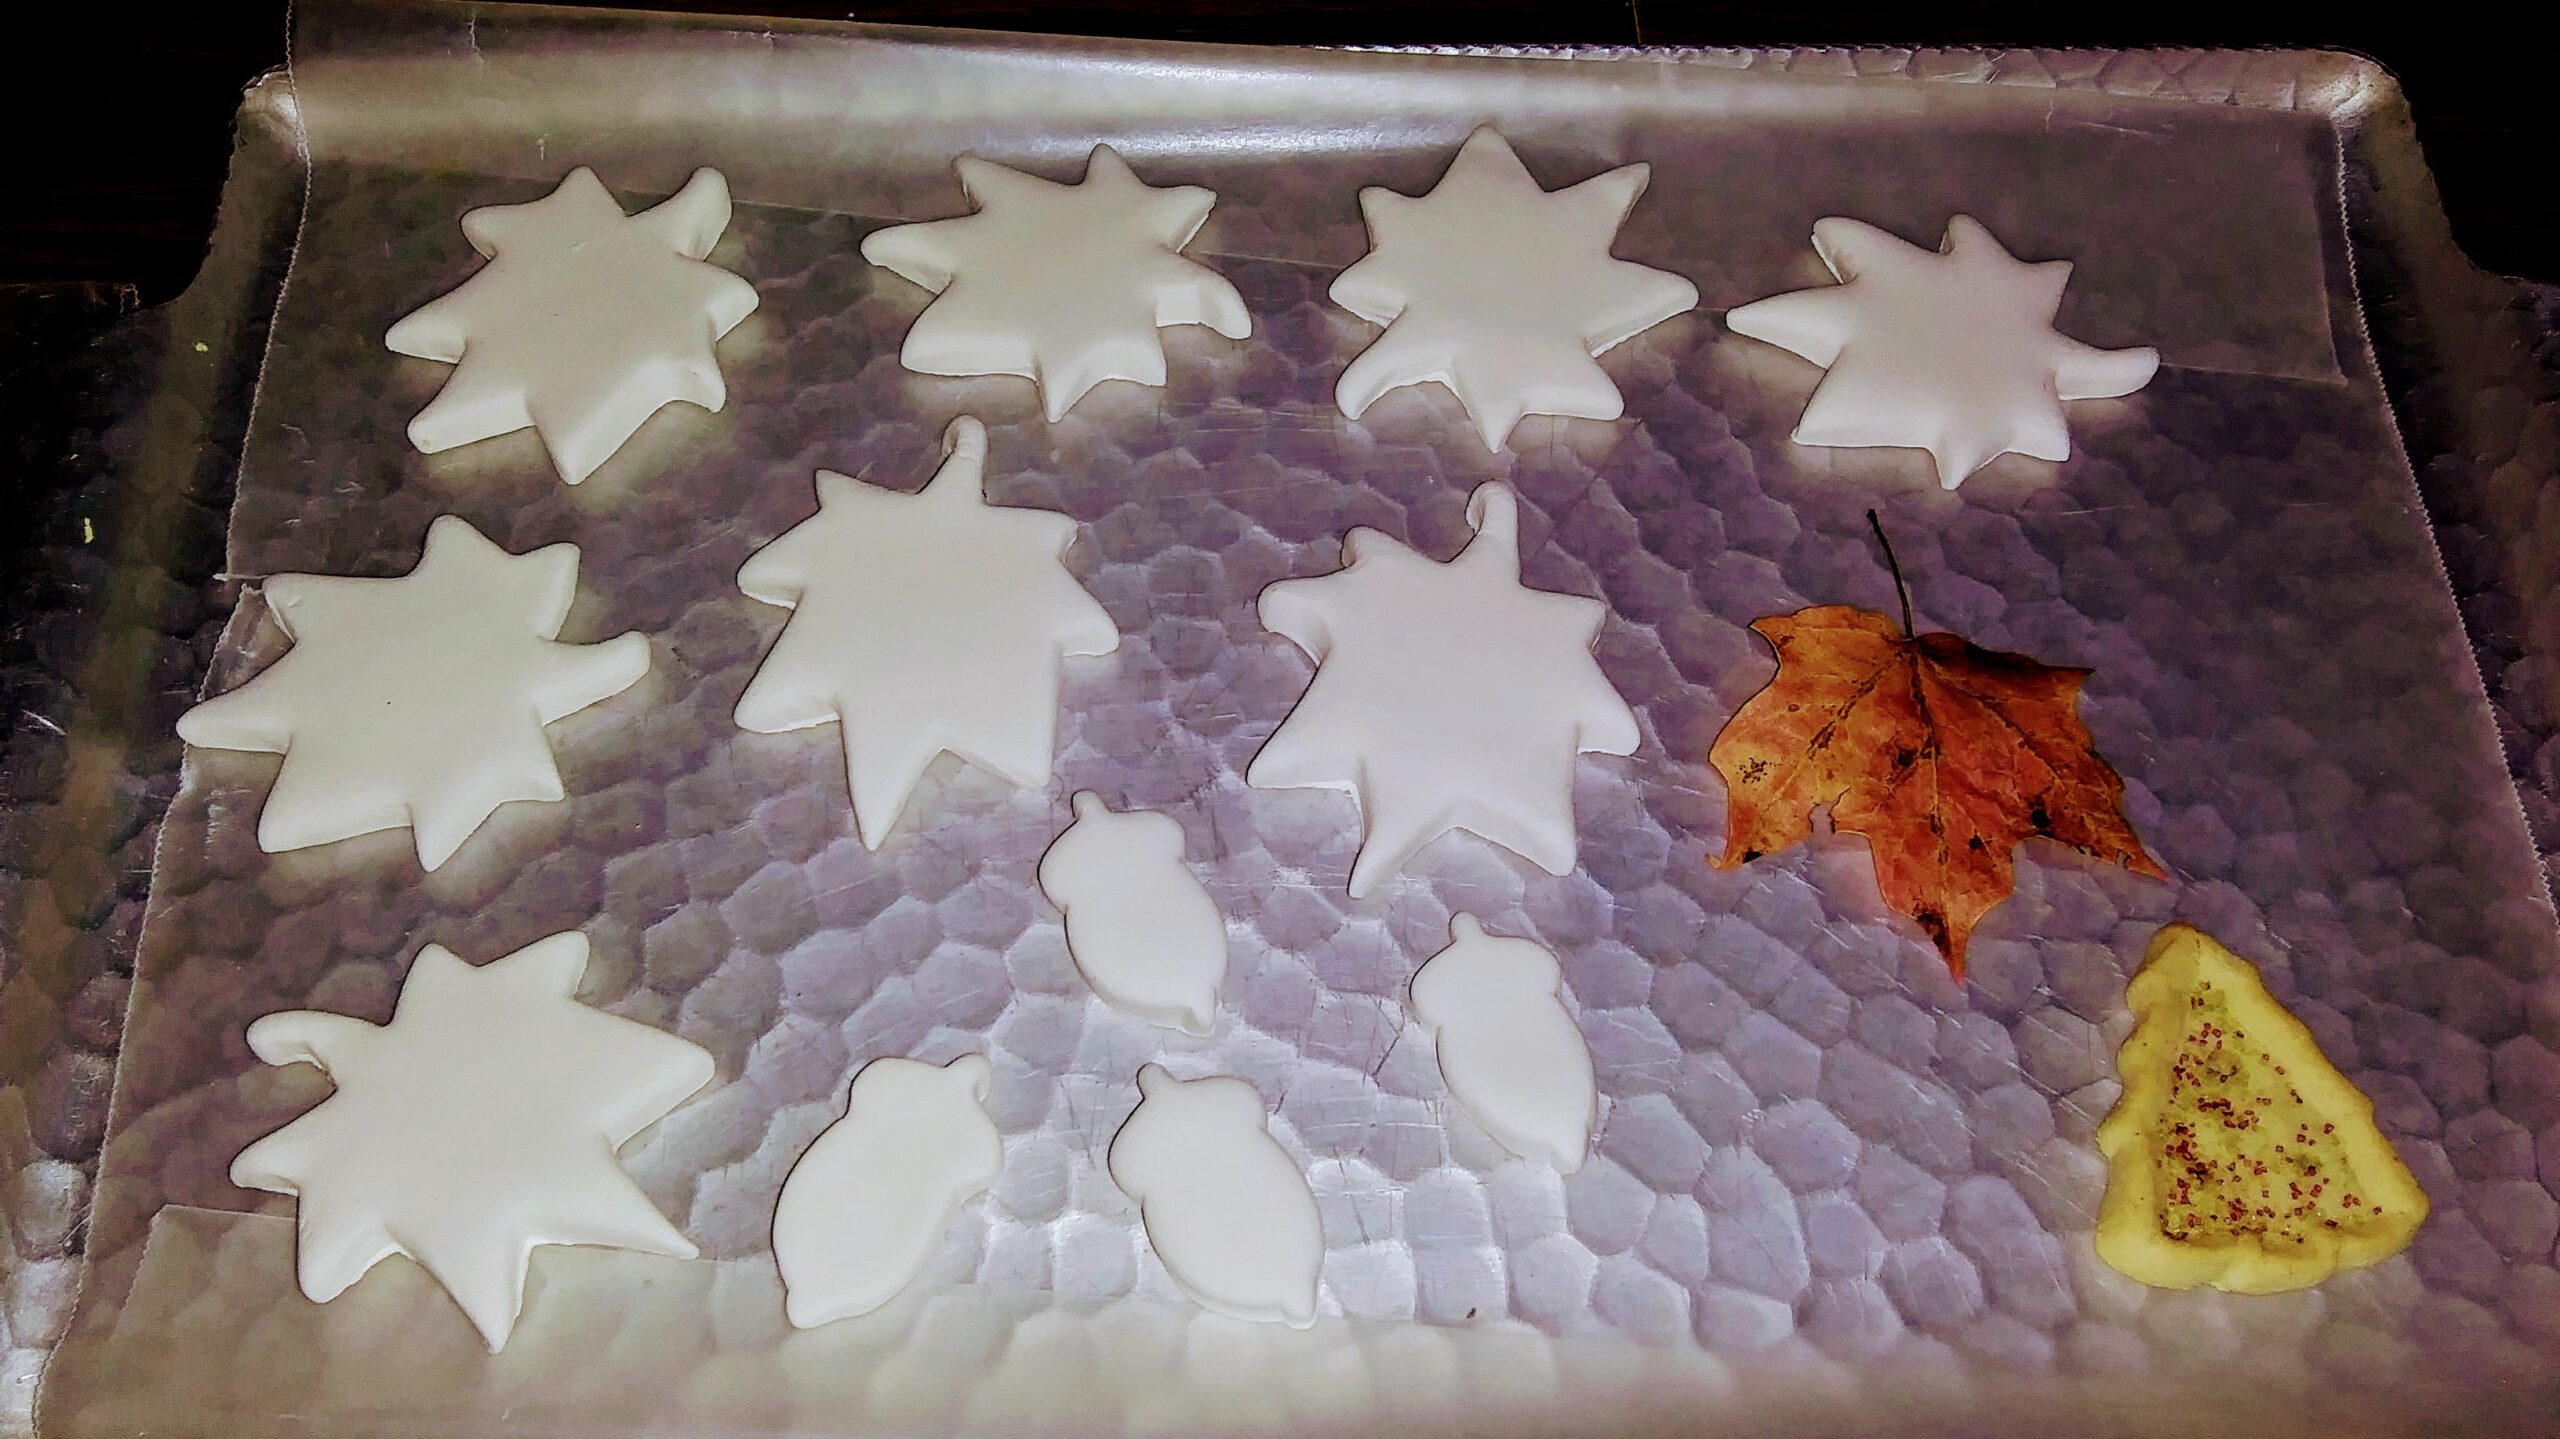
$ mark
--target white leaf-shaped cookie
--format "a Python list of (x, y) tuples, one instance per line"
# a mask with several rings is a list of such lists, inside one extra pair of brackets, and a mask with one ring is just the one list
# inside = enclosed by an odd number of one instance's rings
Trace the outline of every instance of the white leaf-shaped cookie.
[(438, 395), (412, 419), (407, 434), (420, 452), (431, 453), (534, 427), (562, 477), (573, 485), (587, 478), (661, 407), (681, 400), (718, 412), (727, 395), (713, 345), (757, 308), (757, 293), (746, 280), (703, 261), (730, 222), (731, 202), (725, 178), (714, 169), (697, 170), (679, 193), (642, 213), (626, 215), (592, 171), (580, 166), (540, 201), (467, 211), (460, 222), (467, 238), (490, 262), (461, 285), (393, 324), (384, 341), (393, 352), (456, 365)]
[(1606, 611), (1598, 600), (1529, 589), (1520, 582), (1516, 499), (1498, 481), (1477, 488), (1467, 509), (1477, 534), (1454, 560), (1437, 563), (1374, 529), (1356, 529), (1344, 540), (1345, 569), (1330, 575), (1280, 581), (1262, 591), (1258, 611), (1266, 627), (1298, 644), (1319, 666), (1306, 694), (1248, 767), (1249, 784), (1267, 788), (1317, 787), (1349, 791), (1359, 803), (1366, 831), (1347, 886), (1359, 898), (1438, 836), (1459, 828), (1504, 845), (1554, 874), (1569, 873), (1578, 854), (1571, 792), (1579, 753), (1630, 754), (1640, 738), (1633, 713), (1600, 669), (1591, 651)]
[(941, 1067), (892, 1056), (868, 1062), (853, 1080), (847, 1111), (803, 1152), (781, 1190), (773, 1228), (774, 1252), (785, 1286), (790, 1323), (804, 1328), (875, 1311), (911, 1283), (941, 1241), (954, 1213), (993, 1183), (1002, 1162), (1001, 1137), (984, 1107), (993, 1072), (984, 1055), (964, 1055)]
[(715, 1072), (710, 1052), (679, 1037), (581, 1005), (574, 997), (587, 961), (587, 940), (575, 932), (556, 935), (476, 968), (436, 944), (417, 955), (387, 1026), (314, 1010), (270, 1014), (249, 1027), (248, 1044), (268, 1064), (312, 1063), (328, 1075), (336, 1091), (306, 1114), (241, 1151), (230, 1168), (234, 1184), (298, 1197), (297, 1264), (301, 1288), (315, 1302), (332, 1300), (385, 1257), (407, 1254), (455, 1298), (493, 1352), (503, 1348), (520, 1314), (531, 1251), (543, 1244), (598, 1245), (688, 1259), (697, 1253), (616, 1163), (616, 1149), (707, 1084)]
[(1454, 392), (1487, 448), (1499, 450), (1524, 415), (1541, 414), (1609, 420), (1623, 414), (1624, 398), (1594, 357), (1654, 325), (1696, 307), (1699, 292), (1687, 279), (1611, 255), (1616, 235), (1647, 185), (1648, 166), (1627, 165), (1552, 192), (1540, 188), (1504, 138), (1490, 128), (1474, 131), (1433, 190), (1419, 198), (1372, 186), (1359, 195), (1373, 250), (1336, 278), (1328, 293), (1335, 303), (1387, 331), (1347, 366), (1336, 388), (1340, 410), (1355, 420), (1389, 390), (1435, 382)]
[(1159, 327), (1200, 323), (1233, 340), (1250, 335), (1252, 323), (1239, 294), (1223, 277), (1180, 253), (1205, 222), (1216, 197), (1199, 186), (1157, 188), (1141, 183), (1115, 150), (1097, 145), (1079, 184), (1063, 185), (968, 156), (954, 166), (976, 214), (877, 230), (861, 243), (863, 257), (937, 294), (909, 332), (899, 356), (907, 369), (934, 375), (1014, 375), (1034, 381), (1050, 421), (1058, 420), (1093, 387), (1111, 378), (1162, 386), (1167, 372)]
[(1725, 323), (1734, 333), (1778, 345), (1827, 369), (1793, 435), (1798, 444), (1847, 447), (1896, 446), (1928, 450), (1943, 488), (1951, 489), (2004, 452), (2058, 461), (2071, 454), (2064, 402), (2128, 395), (2151, 381), (2160, 359), (2151, 347), (2103, 351), (2061, 335), (2052, 328), (2072, 266), (2068, 261), (2020, 263), (1977, 221), (1957, 215), (1934, 253), (1859, 221), (1831, 217), (1815, 225), (1814, 246), (1840, 284), (1762, 299), (1729, 312)]
[(921, 492), (905, 495), (824, 471), (817, 476), (819, 512), (755, 553), (740, 571), (738, 584), (751, 597), (794, 612), (738, 703), (735, 720), (747, 730), (771, 734), (834, 722), (840, 726), (858, 832), (869, 848), (882, 844), (931, 762), (946, 750), (1023, 788), (1046, 785), (1054, 757), (1062, 657), (1110, 654), (1120, 642), (1115, 622), (1060, 563), (1078, 528), (1072, 519), (1052, 512), (988, 505), (982, 487), (987, 435), (978, 420), (962, 416), (948, 428), (943, 466)]
[(437, 870), (502, 803), (562, 799), (565, 793), (543, 726), (628, 688), (648, 670), (648, 642), (636, 632), (591, 645), (557, 641), (575, 595), (579, 551), (567, 543), (512, 556), (455, 516), (431, 523), (420, 562), (396, 579), (280, 574), (262, 587), (266, 607), (295, 642), (287, 653), (245, 683), (187, 711), (176, 724), (181, 738), (198, 746), (283, 754), (284, 762), (259, 818), (258, 843), (269, 852), (299, 849), (386, 829), (410, 827), (422, 866)]
[(1451, 943), (1421, 966), (1410, 985), (1414, 1014), (1433, 1034), (1441, 1072), (1459, 1106), (1509, 1151), (1571, 1174), (1584, 1164), (1597, 1111), (1597, 1092), (1590, 1050), (1562, 999), (1562, 970), (1552, 953), (1530, 940), (1489, 935), (1475, 917), (1461, 912), (1451, 922)]
[(1323, 1254), (1322, 1228), (1312, 1190), (1295, 1160), (1267, 1133), (1263, 1100), (1242, 1078), (1214, 1077), (1185, 1082), (1151, 1062), (1137, 1076), (1143, 1099), (1111, 1143), (1106, 1163), (1114, 1183), (1138, 1202), (1149, 1242), (1174, 1279), (1205, 1308), (1233, 1317), (1305, 1327), (1313, 1322)]
[(1036, 877), (1045, 895), (1064, 912), (1070, 954), (1080, 972), (1107, 1003), (1151, 1022), (1178, 1028), (1196, 1036), (1211, 1032), (1227, 960), (1225, 923), (1211, 896), (1185, 863), (1183, 829), (1171, 816), (1146, 812), (1116, 813), (1090, 791), (1073, 796), (1076, 819), (1041, 858)]

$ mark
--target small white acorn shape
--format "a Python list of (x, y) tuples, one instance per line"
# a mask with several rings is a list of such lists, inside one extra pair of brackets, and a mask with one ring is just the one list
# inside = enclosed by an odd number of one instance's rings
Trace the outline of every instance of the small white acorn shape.
[(920, 1272), (956, 1211), (989, 1187), (1002, 1165), (1001, 1136), (985, 1108), (993, 1071), (987, 1056), (970, 1053), (939, 1066), (902, 1058), (878, 1058), (863, 1066), (853, 1081), (847, 1113), (817, 1137), (796, 1163), (780, 1192), (772, 1241), (786, 1292), (786, 1314), (795, 1327), (805, 1328), (873, 1312), (894, 1297)]
[(1562, 999), (1562, 970), (1553, 954), (1531, 940), (1486, 934), (1478, 918), (1461, 912), (1451, 920), (1451, 944), (1426, 961), (1410, 983), (1414, 1014), (1433, 1036), (1443, 1077), (1459, 1107), (1507, 1150), (1570, 1175), (1583, 1165), (1597, 1111), (1596, 1082), (1589, 1048)]
[(1185, 863), (1183, 831), (1171, 816), (1147, 811), (1113, 812), (1095, 792), (1083, 791), (1072, 798), (1076, 818), (1045, 853), (1036, 873), (1041, 890), (1065, 915), (1069, 952), (1080, 972), (1106, 1002), (1137, 1017), (1200, 1037), (1211, 1033), (1227, 961), (1225, 922), (1210, 894)]
[(1313, 1321), (1323, 1253), (1321, 1222), (1311, 1188), (1297, 1163), (1266, 1131), (1263, 1101), (1249, 1082), (1228, 1076), (1182, 1081), (1152, 1062), (1138, 1072), (1142, 1101), (1112, 1141), (1105, 1163), (1114, 1182), (1139, 1203), (1148, 1240), (1176, 1282), (1205, 1308), (1230, 1317), (1307, 1328)]

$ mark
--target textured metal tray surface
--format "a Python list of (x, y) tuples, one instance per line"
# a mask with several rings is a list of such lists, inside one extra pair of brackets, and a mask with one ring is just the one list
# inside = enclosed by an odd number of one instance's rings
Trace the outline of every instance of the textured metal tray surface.
[(220, 570), (228, 501), (271, 304), (286, 264), (302, 180), (268, 88), (244, 105), (212, 254), (184, 298), (128, 318), (95, 343), (17, 371), (0, 384), (0, 420), (14, 449), (11, 502), (24, 523), (12, 537), (5, 637), (0, 637), (0, 1015), (0, 1214), (10, 1242), (0, 1248), (0, 1433), (26, 1429), (44, 1359), (69, 1322), (81, 1272), (91, 1194), (161, 815), (178, 786), (181, 752), (170, 726), (196, 687), (231, 601), (205, 580)]
[[(2560, 1312), (2551, 1154), (2560, 1125), (2554, 925), (2467, 640), (2364, 337), (2340, 210), (2338, 132), (2317, 115), (1997, 87), (1741, 76), (1658, 62), (1289, 57), (1277, 83), (1218, 96), (1226, 53), (849, 37), (819, 70), (944, 97), (913, 126), (845, 119), (809, 157), (747, 143), (777, 108), (836, 115), (817, 91), (707, 116), (680, 156), (655, 136), (618, 172), (609, 107), (544, 67), (688, 51), (600, 48), (592, 22), (484, 12), (469, 65), (434, 46), (385, 58), (450, 15), (363, 10), (313, 20), (369, 78), (407, 77), (359, 115), (328, 45), (298, 49), (311, 184), (241, 466), (228, 572), (397, 573), (436, 513), (459, 513), (513, 549), (570, 539), (584, 552), (575, 633), (651, 635), (652, 679), (557, 729), (571, 801), (501, 816), (450, 871), (422, 880), (398, 836), (265, 857), (251, 835), (273, 762), (197, 753), (163, 832), (92, 1231), (89, 1293), (49, 1378), (47, 1425), (60, 1433), (227, 1432), (296, 1415), (331, 1432), (917, 1430), (1455, 1420), (1543, 1413), (1745, 1421), (1817, 1399), (1866, 1414), (1931, 1402), (1986, 1414), (2158, 1387), (2290, 1405), (2421, 1395), (2453, 1422), (2547, 1390)], [(1529, 422), (1513, 455), (1487, 456), (1440, 396), (1405, 391), (1355, 425), (1330, 408), (1331, 380), (1369, 332), (1323, 302), (1332, 269), (1357, 254), (1356, 188), (1426, 185), (1457, 135), (1491, 113), (1550, 185), (1632, 158), (1656, 167), (1621, 252), (1698, 278), (1713, 307), (1806, 280), (1809, 218), (1837, 209), (1927, 238), (1956, 209), (2084, 262), (2064, 327), (2101, 344), (2163, 339), (2173, 365), (2141, 396), (2080, 414), (2070, 463), (2004, 462), (1948, 495), (1907, 455), (1805, 451), (1784, 439), (1815, 372), (1688, 317), (1611, 352), (1628, 422)], [(292, 1292), (285, 1204), (228, 1185), (230, 1155), (322, 1094), (315, 1076), (259, 1068), (240, 1037), (256, 1014), (307, 1005), (383, 1019), (406, 961), (430, 939), (480, 959), (570, 926), (596, 941), (587, 998), (711, 1045), (722, 1079), (631, 1150), (631, 1169), (706, 1253), (693, 1264), (546, 1250), (517, 1342), (492, 1361), (437, 1293), (396, 1263), (328, 1307)], [(2095, 671), (2084, 710), (2170, 885), (2031, 846), (1962, 987), (1878, 901), (1861, 844), (1833, 840), (1718, 875), (1722, 791), (1699, 760), (1717, 725), (1771, 673), (1748, 620), (1814, 602), (1889, 603), (1865, 510), (1895, 533), (1923, 623)], [(1471, 485), (1499, 475), (1522, 491), (1527, 578), (1610, 602), (1601, 662), (1644, 721), (1639, 754), (1581, 768), (1582, 869), (1560, 880), (1461, 838), (1364, 903), (1342, 895), (1355, 824), (1344, 799), (1246, 790), (1241, 770), (1305, 685), (1306, 665), (1253, 617), (1262, 584), (1328, 569), (1353, 523), (1450, 553)], [(735, 592), (737, 564), (808, 511), (818, 466), (914, 485), (957, 413), (989, 422), (991, 495), (1082, 521), (1071, 565), (1123, 627), (1122, 653), (1068, 668), (1057, 782), (1026, 794), (947, 763), (878, 854), (853, 841), (832, 734), (743, 735), (728, 714), (781, 616)], [(2145, 1292), (2097, 1263), (2088, 1238), (2128, 968), (2168, 917), (2192, 918), (2251, 956), (2369, 1094), (2436, 1205), (2410, 1254), (2298, 1296)], [(470, 272), (460, 210), (529, 197), (582, 160), (637, 200), (706, 162), (747, 178), (719, 261), (756, 282), (764, 307), (727, 346), (728, 411), (665, 413), (587, 486), (560, 487), (525, 436), (422, 459), (398, 435), (441, 374), (379, 348), (387, 323)], [(1251, 342), (1175, 333), (1168, 390), (1110, 386), (1053, 426), (1017, 383), (917, 379), (894, 356), (924, 298), (854, 252), (880, 221), (955, 213), (957, 147), (1057, 172), (1092, 139), (1127, 140), (1145, 178), (1220, 192), (1198, 253), (1238, 283), (1257, 319)], [(920, 1293), (873, 1324), (789, 1334), (763, 1247), (776, 1187), (867, 1057), (993, 1054), (1006, 1172), (955, 1228)], [(1255, 1081), (1325, 1209), (1327, 1325), (1297, 1336), (1199, 1318), (1180, 1301), (1099, 1162), (1146, 1058)], [(1449, 1109), (1401, 988), (1460, 906), (1558, 951), (1607, 1096), (1597, 1158), (1571, 1180), (1510, 1160)], [(1228, 1011), (1208, 1041), (1173, 1043), (1090, 999), (1029, 873), (1079, 786), (1174, 813), (1233, 928)], [(211, 685), (234, 684), (281, 649), (251, 585), (216, 654)], [(1114, 119), (1039, 104), (1128, 73), (1166, 98)], [(450, 120), (493, 69), (531, 98), (475, 136)], [(704, 95), (755, 94), (772, 73), (695, 66)], [(1367, 144), (1291, 125), (1368, 107)], [(2174, 284), (2145, 279), (2144, 252), (2186, 258)], [(549, 169), (516, 163), (538, 119)]]

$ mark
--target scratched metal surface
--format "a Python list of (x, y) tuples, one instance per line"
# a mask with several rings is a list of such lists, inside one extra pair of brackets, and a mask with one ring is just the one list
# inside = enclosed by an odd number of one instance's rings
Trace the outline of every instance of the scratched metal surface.
[[(2356, 304), (2331, 122), (2159, 61), (1932, 81), (1926, 56), (1851, 82), (1819, 62), (1735, 75), (1730, 56), (1553, 61), (1057, 47), (806, 30), (739, 52), (699, 33), (483, 11), (462, 54), (452, 13), (323, 9), (296, 52), (312, 186), (249, 427), (225, 569), (245, 583), (208, 683), (230, 686), (281, 651), (254, 581), (278, 572), (398, 573), (437, 513), (459, 513), (513, 549), (569, 539), (585, 557), (571, 637), (648, 633), (652, 680), (555, 728), (571, 800), (502, 815), (445, 874), (422, 880), (398, 835), (267, 857), (251, 835), (274, 762), (195, 753), (163, 829), (92, 1226), (84, 1307), (50, 1374), (44, 1420), (57, 1433), (226, 1432), (292, 1415), (333, 1432), (708, 1432), (1294, 1427), (1578, 1415), (1766, 1426), (1792, 1414), (2010, 1419), (2159, 1389), (2301, 1417), (2408, 1401), (2483, 1424), (2549, 1392), (2560, 1299), (2560, 968), (2534, 848)], [(1332, 378), (1371, 333), (1323, 302), (1331, 271), (1358, 254), (1357, 187), (1419, 188), (1488, 114), (1551, 186), (1636, 158), (1655, 172), (1620, 252), (1697, 278), (1713, 309), (1810, 279), (1809, 219), (1848, 212), (1924, 238), (1960, 207), (2029, 252), (2081, 260), (2064, 327), (2097, 343), (2162, 342), (2170, 367), (2132, 401), (2078, 411), (2070, 463), (2007, 460), (1948, 495), (1910, 454), (1810, 452), (1784, 438), (1816, 372), (1689, 316), (1611, 352), (1625, 423), (1528, 422), (1512, 455), (1487, 457), (1440, 394), (1402, 391), (1355, 425), (1330, 408)], [(391, 1263), (330, 1307), (292, 1292), (287, 1204), (227, 1184), (230, 1156), (325, 1092), (246, 1053), (247, 1021), (292, 1006), (385, 1018), (406, 960), (431, 939), (480, 959), (572, 926), (595, 941), (587, 999), (710, 1045), (721, 1079), (628, 1151), (630, 1169), (706, 1253), (694, 1264), (544, 1250), (524, 1330), (494, 1361), (415, 1272)], [(1921, 623), (2094, 671), (2083, 709), (2170, 884), (2030, 846), (1961, 988), (1877, 898), (1860, 844), (1828, 840), (1721, 875), (1722, 790), (1699, 756), (1773, 665), (1748, 620), (1815, 602), (1890, 603), (1868, 508), (1895, 534)], [(1328, 569), (1354, 523), (1449, 554), (1469, 487), (1499, 475), (1522, 492), (1527, 579), (1609, 602), (1600, 660), (1643, 720), (1638, 755), (1581, 767), (1582, 868), (1560, 879), (1461, 837), (1359, 904), (1342, 893), (1356, 826), (1346, 799), (1247, 790), (1242, 770), (1306, 684), (1307, 665), (1252, 614), (1263, 584)], [(727, 716), (781, 617), (733, 588), (745, 555), (807, 513), (818, 466), (915, 485), (957, 413), (989, 423), (991, 496), (1079, 519), (1071, 566), (1122, 626), (1121, 654), (1068, 667), (1056, 781), (1025, 793), (944, 762), (906, 825), (875, 855), (853, 840), (834, 734), (744, 735)], [(2150, 1293), (2099, 1265), (2089, 1242), (2127, 973), (2158, 923), (2195, 920), (2252, 958), (2368, 1094), (2435, 1205), (2409, 1254), (2295, 1297)], [(444, 371), (381, 350), (385, 325), (471, 271), (460, 211), (537, 195), (567, 163), (594, 162), (635, 206), (701, 162), (730, 171), (742, 203), (715, 259), (756, 282), (764, 308), (723, 347), (729, 410), (665, 413), (585, 487), (559, 486), (526, 435), (426, 459), (398, 437)], [(909, 377), (894, 352), (925, 296), (859, 260), (869, 228), (958, 210), (945, 162), (961, 148), (1063, 174), (1091, 138), (1125, 142), (1145, 178), (1220, 192), (1197, 253), (1238, 284), (1257, 323), (1248, 343), (1177, 332), (1165, 391), (1111, 385), (1050, 426), (1024, 384)], [(867, 1058), (991, 1053), (1005, 1172), (955, 1226), (917, 1293), (877, 1322), (794, 1336), (780, 1322), (765, 1234), (779, 1180)], [(1200, 1319), (1178, 1297), (1100, 1162), (1145, 1059), (1252, 1079), (1324, 1208), (1326, 1324), (1303, 1336)], [(1450, 1109), (1401, 988), (1460, 907), (1558, 952), (1607, 1102), (1594, 1161), (1572, 1178), (1508, 1160)], [(1116, 1016), (1077, 981), (1031, 868), (1080, 787), (1174, 814), (1232, 932), (1218, 1032), (1191, 1043)], [(605, 100), (654, 67), (698, 97), (618, 127)], [(2297, 56), (2303, 105), (2337, 79), (2332, 61)], [(867, 80), (823, 131), (831, 93), (772, 85)], [(498, 85), (518, 109), (453, 105)]]

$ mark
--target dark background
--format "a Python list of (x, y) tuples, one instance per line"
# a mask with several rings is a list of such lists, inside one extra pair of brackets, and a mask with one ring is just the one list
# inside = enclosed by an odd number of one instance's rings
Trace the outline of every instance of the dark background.
[[(2560, 133), (2550, 121), (2549, 74), (2560, 49), (2547, 0), (2495, 10), (2486, 5), (2185, 3), (2181, 0), (2101, 0), (2064, 3), (1723, 3), (1707, 0), (894, 0), (854, 7), (794, 0), (626, 0), (624, 6), (1250, 43), (1594, 43), (2291, 46), (2351, 49), (2382, 61), (2402, 79), (2458, 239), (2477, 262), (2499, 272), (2560, 282)], [(164, 8), (43, 0), (37, 18), (12, 20), (18, 42), (1, 106), (20, 109), (0, 141), (0, 286), (83, 281), (133, 285), (142, 303), (163, 301), (184, 285), (202, 254), (228, 151), (229, 121), (242, 85), (283, 58), (286, 0), (191, 0)]]

